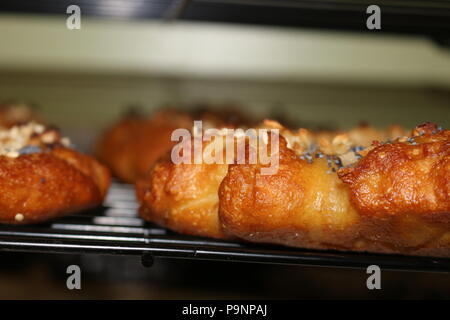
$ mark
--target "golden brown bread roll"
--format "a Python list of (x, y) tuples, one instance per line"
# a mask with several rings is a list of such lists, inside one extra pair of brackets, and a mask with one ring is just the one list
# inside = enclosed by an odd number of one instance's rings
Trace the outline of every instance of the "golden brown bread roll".
[(260, 175), (259, 165), (230, 165), (227, 175), (221, 184), (219, 193), (220, 205), (219, 214), (224, 231), (248, 241), (274, 243), (305, 248), (349, 250), (450, 257), (450, 197), (449, 193), (450, 173), (450, 131), (440, 130), (434, 125), (428, 124), (416, 128), (411, 136), (385, 144), (377, 143), (372, 147), (360, 152), (363, 159), (355, 158), (347, 167), (341, 168), (343, 153), (326, 158), (318, 151), (314, 152), (313, 159), (301, 159), (306, 155), (288, 148), (284, 138), (280, 140), (280, 168), (276, 174), (269, 176)]
[[(168, 156), (158, 162), (147, 176), (142, 179), (137, 185), (138, 198), (141, 203), (141, 216), (145, 219), (184, 233), (219, 238), (228, 238), (238, 234), (229, 230), (225, 233), (218, 217), (218, 208), (219, 204), (218, 189), (224, 177), (229, 177), (228, 164), (174, 164)], [(289, 149), (286, 144), (281, 150), (281, 172), (289, 172), (293, 175), (306, 179), (308, 173), (297, 168), (290, 171), (283, 170), (285, 158), (290, 154), (297, 158), (293, 150), (300, 153), (309, 150), (317, 144), (320, 137), (304, 129), (293, 132), (284, 128), (278, 123), (274, 121), (265, 121), (259, 128), (272, 128), (279, 129), (281, 134), (286, 137), (289, 143)], [(326, 176), (326, 183), (321, 184), (318, 189), (328, 190), (333, 184), (342, 183), (335, 174)], [(255, 203), (249, 200), (248, 205), (249, 209), (243, 214), (248, 222), (259, 208), (255, 208)], [(329, 150), (342, 148), (341, 143), (342, 139), (331, 139), (326, 145)], [(245, 190), (241, 190), (222, 196), (228, 196), (232, 206), (238, 207), (236, 195)], [(320, 173), (333, 169), (328, 167), (326, 160), (321, 160), (315, 164), (322, 164), (315, 169)], [(241, 180), (235, 183), (237, 189), (246, 187), (245, 179), (252, 179), (253, 176), (242, 174)], [(260, 170), (258, 165), (236, 165), (237, 170)], [(280, 202), (294, 203), (294, 199), (290, 199), (288, 194), (280, 193)], [(355, 142), (351, 139), (345, 140), (347, 149), (354, 146)], [(279, 185), (288, 189), (294, 187), (288, 183), (284, 185), (282, 180)], [(276, 188), (268, 187), (263, 192), (277, 192)], [(203, 142), (203, 151), (206, 147), (215, 142)], [(270, 203), (269, 208), (274, 211), (276, 203)], [(290, 165), (296, 166), (295, 161), (286, 166), (289, 170)], [(270, 201), (272, 197), (263, 197), (265, 201)], [(220, 206), (225, 201), (221, 197)], [(241, 201), (246, 201), (245, 196)]]
[(137, 185), (138, 197), (141, 203), (141, 214), (143, 218), (184, 233), (221, 238), (237, 237), (248, 241), (280, 244), (306, 248), (364, 251), (444, 257), (450, 257), (450, 132), (429, 124), (419, 126), (408, 136), (384, 143), (377, 141), (365, 148), (356, 144), (364, 140), (364, 130), (353, 130), (353, 134), (358, 131), (358, 138), (340, 134), (330, 138), (324, 143), (320, 136), (303, 129), (293, 132), (285, 129), (275, 122), (268, 121), (262, 127), (278, 128), (282, 136), (279, 141), (279, 170), (273, 175), (261, 175), (261, 164), (208, 165), (204, 164), (174, 165), (169, 158), (162, 159), (142, 182)]
[(28, 224), (42, 221), (80, 210), (96, 206), (101, 204), (110, 184), (110, 175), (108, 170), (92, 158), (72, 150), (67, 139), (61, 137), (58, 131), (33, 123), (20, 126), (16, 126), (8, 130), (0, 130), (0, 223), (15, 224)]

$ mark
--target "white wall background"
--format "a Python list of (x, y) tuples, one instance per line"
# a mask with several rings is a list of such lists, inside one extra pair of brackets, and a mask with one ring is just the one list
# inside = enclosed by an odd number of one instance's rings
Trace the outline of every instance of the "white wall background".
[(450, 128), (450, 54), (425, 38), (379, 37), (341, 33), (332, 33), (284, 29), (226, 25), (112, 21), (83, 19), (81, 31), (66, 30), (64, 16), (56, 17), (18, 16), (4, 15), (0, 17), (0, 99), (14, 98), (38, 103), (45, 119), (60, 126), (80, 144), (86, 146), (92, 142), (101, 129), (119, 116), (128, 104), (138, 104), (151, 111), (165, 103), (184, 105), (199, 102), (218, 104), (231, 102), (241, 104), (243, 111), (260, 116), (268, 116), (275, 112), (303, 125), (351, 127), (364, 120), (381, 127), (395, 122), (410, 127), (425, 121), (434, 121)]
[(77, 72), (128, 73), (150, 75), (205, 76), (294, 80), (309, 79), (346, 82), (421, 85), (450, 86), (450, 54), (424, 38), (390, 37), (373, 36), (369, 31), (365, 34), (330, 33), (324, 32), (257, 27), (210, 24), (178, 23), (162, 23), (146, 21), (119, 21), (92, 19), (82, 19), (82, 30), (70, 30), (66, 28), (65, 16), (21, 16), (1, 15), (0, 20), (0, 69)]

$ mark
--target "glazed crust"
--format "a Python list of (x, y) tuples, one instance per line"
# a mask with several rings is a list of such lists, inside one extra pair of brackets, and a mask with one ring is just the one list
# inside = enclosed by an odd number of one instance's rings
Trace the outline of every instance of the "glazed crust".
[(140, 214), (142, 218), (181, 233), (218, 238), (228, 238), (223, 232), (219, 222), (218, 214), (219, 200), (217, 191), (221, 182), (227, 173), (228, 165), (224, 164), (178, 164), (174, 164), (168, 156), (158, 162), (147, 176), (136, 183), (137, 196), (141, 205)]
[(354, 167), (342, 169), (338, 172), (339, 176), (348, 186), (352, 202), (362, 217), (363, 221), (361, 233), (370, 241), (374, 242), (378, 241), (383, 242), (386, 247), (394, 248), (394, 252), (429, 255), (450, 256), (450, 130), (437, 130), (436, 125), (426, 124), (415, 129), (409, 142), (398, 142), (390, 144), (379, 145), (370, 152)]
[(449, 170), (449, 131), (441, 131), (429, 126), (420, 128), (421, 133), (411, 143), (398, 141), (390, 144), (378, 145), (352, 167), (339, 170), (337, 174), (331, 172), (322, 158), (309, 163), (301, 159), (284, 143), (280, 143), (280, 167), (278, 172), (271, 176), (262, 176), (258, 165), (231, 165), (227, 174), (220, 187), (220, 218), (225, 231), (249, 241), (275, 243), (291, 246), (319, 249), (333, 249), (450, 257)]
[(284, 139), (280, 137), (279, 156), (279, 168), (276, 174), (270, 175), (261, 175), (261, 165), (230, 165), (228, 173), (221, 184), (219, 192), (220, 204), (220, 219), (226, 232), (232, 234), (249, 241), (274, 243), (320, 249), (327, 248), (336, 249), (354, 241), (358, 235), (359, 216), (351, 204), (345, 185), (338, 178), (335, 174), (326, 174), (329, 169), (325, 159), (318, 159), (311, 164), (304, 160), (299, 159), (298, 155), (292, 150), (288, 148)]
[(437, 128), (431, 124), (421, 128), (422, 135), (413, 137), (412, 143), (400, 142), (381, 145), (375, 148), (354, 167), (339, 170), (338, 175), (349, 187), (353, 202), (361, 213), (370, 216), (382, 217), (389, 215), (407, 213), (434, 216), (450, 212), (450, 131), (444, 130), (432, 134)]
[[(36, 223), (80, 210), (96, 206), (101, 204), (109, 186), (110, 180), (109, 171), (95, 160), (87, 156), (63, 147), (58, 147), (51, 151), (24, 155), (14, 158), (0, 156), (0, 223), (11, 224), (25, 224)], [(22, 214), (21, 220), (16, 218), (16, 214)]]
[[(252, 242), (272, 243), (304, 248), (360, 251), (444, 257), (450, 257), (450, 219), (449, 130), (439, 130), (434, 124), (416, 127), (411, 136), (383, 144), (379, 142), (361, 152), (362, 159), (336, 171), (323, 154), (313, 159), (304, 156), (309, 147), (311, 134), (301, 130), (295, 133), (280, 131), (288, 140), (280, 138), (278, 171), (272, 175), (261, 175), (262, 164), (202, 165), (174, 165), (168, 157), (159, 161), (147, 176), (138, 183), (137, 192), (141, 205), (141, 214), (143, 218), (182, 233), (219, 238), (235, 237)], [(331, 137), (326, 147), (332, 151), (341, 149), (341, 142), (346, 140), (339, 136), (337, 147), (333, 145), (335, 138)], [(365, 137), (358, 128), (359, 139)]]

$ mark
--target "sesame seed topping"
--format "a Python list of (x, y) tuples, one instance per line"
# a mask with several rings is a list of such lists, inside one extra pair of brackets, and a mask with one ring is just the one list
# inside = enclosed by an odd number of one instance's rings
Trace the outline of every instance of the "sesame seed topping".
[(24, 215), (20, 213), (17, 213), (15, 216), (15, 220), (18, 222), (20, 222), (24, 220)]

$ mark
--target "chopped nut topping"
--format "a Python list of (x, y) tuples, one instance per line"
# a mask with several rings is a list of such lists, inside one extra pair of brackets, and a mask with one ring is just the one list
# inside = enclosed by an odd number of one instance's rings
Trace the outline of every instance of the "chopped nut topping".
[(339, 157), (341, 161), (343, 166), (346, 167), (355, 163), (359, 160), (356, 153), (354, 152), (349, 152), (344, 154)]
[(25, 125), (15, 126), (10, 129), (0, 129), (0, 156), (6, 156), (12, 158), (16, 158), (21, 155), (42, 152), (42, 149), (50, 145), (60, 144), (67, 147), (71, 144), (69, 138), (61, 138), (59, 131), (55, 129), (51, 129), (47, 128), (43, 125), (31, 122)]
[(326, 154), (331, 155), (337, 155), (346, 153), (352, 146), (351, 140), (347, 134), (339, 134), (332, 139), (330, 143), (330, 141), (323, 138), (322, 137), (319, 141), (319, 146), (322, 151)]

